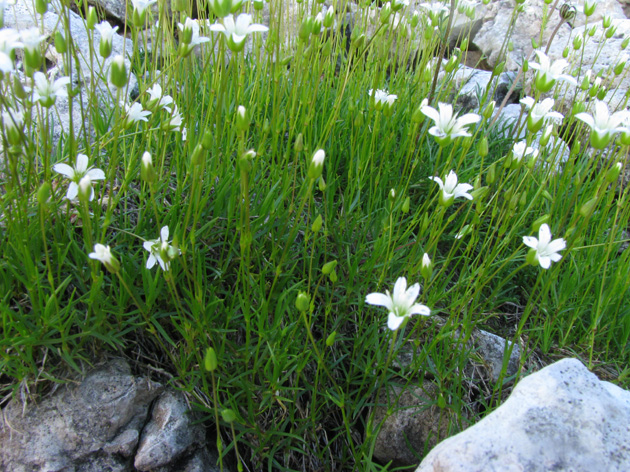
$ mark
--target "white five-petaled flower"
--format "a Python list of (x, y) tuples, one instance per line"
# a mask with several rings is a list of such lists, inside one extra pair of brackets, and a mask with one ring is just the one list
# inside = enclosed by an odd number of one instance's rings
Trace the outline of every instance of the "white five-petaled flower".
[(138, 13), (138, 14), (142, 15), (146, 9), (148, 7), (153, 4), (157, 2), (157, 0), (131, 0), (134, 8)]
[(120, 267), (118, 260), (112, 255), (111, 250), (109, 245), (106, 246), (102, 244), (95, 244), (94, 247), (93, 252), (88, 255), (89, 258), (95, 260), (99, 261), (104, 264), (109, 271), (114, 273), (118, 271)]
[(405, 277), (399, 277), (394, 286), (393, 295), (386, 290), (386, 294), (378, 293), (367, 294), (366, 303), (373, 305), (382, 306), (388, 309), (389, 313), (387, 327), (394, 331), (398, 329), (406, 318), (412, 315), (417, 314), (427, 316), (431, 314), (429, 308), (419, 303), (415, 303), (420, 291), (420, 285), (417, 283), (407, 289), (407, 282)]
[(4, 73), (10, 72), (14, 70), (14, 66), (11, 54), (14, 49), (22, 47), (22, 44), (19, 40), (21, 35), (17, 31), (11, 28), (0, 29), (0, 71)]
[(223, 18), (223, 24), (217, 23), (210, 25), (211, 31), (223, 33), (227, 40), (228, 47), (234, 52), (240, 52), (244, 47), (247, 36), (252, 33), (257, 32), (265, 32), (269, 30), (266, 26), (259, 24), (252, 24), (252, 15), (244, 13), (242, 13), (234, 20), (233, 15), (228, 15)]
[(187, 17), (184, 24), (178, 22), (178, 28), (183, 32), (183, 38), (180, 44), (181, 52), (182, 56), (184, 57), (190, 54), (197, 45), (210, 41), (210, 39), (199, 35), (199, 30), (200, 28), (198, 20)]
[(62, 77), (57, 79), (53, 82), (49, 81), (44, 73), (37, 71), (33, 75), (34, 82), (33, 101), (39, 101), (43, 107), (50, 108), (55, 102), (57, 97), (63, 97), (67, 96), (67, 91), (66, 87), (70, 82), (70, 77)]
[[(58, 163), (53, 166), (53, 170), (63, 175), (71, 180), (66, 196), (67, 200), (72, 200), (77, 197), (79, 190), (78, 184), (83, 177), (87, 175), (90, 177), (91, 181), (105, 179), (105, 175), (102, 170), (88, 166), (88, 157), (83, 154), (78, 154), (76, 160), (75, 167), (72, 167), (64, 163)], [(94, 192), (92, 188), (89, 200), (92, 201), (94, 197)]]
[(421, 108), (421, 112), (435, 122), (435, 125), (429, 129), (429, 133), (435, 137), (437, 142), (441, 145), (448, 145), (455, 137), (466, 137), (473, 136), (464, 128), (478, 122), (482, 119), (479, 115), (471, 113), (466, 114), (458, 118), (456, 112), (454, 115), (452, 105), (443, 103), (438, 104), (439, 111), (434, 108), (427, 105)]
[(547, 55), (543, 51), (535, 50), (539, 63), (531, 62), (530, 61), (529, 66), (537, 71), (534, 83), (537, 89), (543, 93), (549, 92), (555, 84), (557, 80), (562, 80), (570, 83), (575, 86), (577, 86), (577, 82), (575, 78), (569, 75), (563, 73), (564, 69), (570, 64), (564, 59), (559, 59), (551, 63)]
[(527, 257), (527, 261), (532, 264), (539, 263), (542, 268), (547, 269), (551, 266), (551, 261), (555, 262), (559, 261), (562, 257), (558, 252), (566, 248), (566, 241), (562, 238), (551, 241), (551, 234), (549, 226), (545, 223), (540, 226), (538, 238), (531, 236), (523, 236), (523, 243), (527, 246), (531, 248)]
[(530, 97), (526, 97), (520, 100), (520, 101), (530, 112), (527, 119), (528, 130), (533, 133), (537, 133), (548, 121), (552, 121), (557, 124), (561, 123), (564, 116), (558, 112), (551, 111), (555, 101), (551, 98), (547, 98), (540, 103), (536, 103), (534, 98)]
[(183, 120), (182, 116), (178, 109), (177, 105), (174, 105), (174, 109), (172, 113), (171, 117), (168, 122), (163, 125), (166, 131), (180, 131)]
[(127, 128), (140, 121), (148, 122), (148, 116), (152, 112), (143, 109), (141, 104), (136, 102), (131, 105), (131, 106), (125, 102), (121, 100), (120, 105), (125, 108), (124, 127)]
[(150, 94), (150, 98), (147, 107), (153, 111), (159, 107), (164, 109), (170, 114), (172, 110), (170, 106), (173, 102), (173, 98), (169, 95), (163, 95), (162, 89), (160, 85), (156, 83), (152, 88), (146, 91)]
[(521, 141), (513, 145), (512, 149), (513, 155), (514, 160), (519, 164), (523, 158), (526, 157), (536, 158), (539, 151), (527, 145), (526, 141)]
[(615, 133), (623, 131), (625, 128), (621, 126), (623, 122), (630, 118), (630, 113), (625, 110), (616, 112), (611, 115), (608, 108), (608, 105), (604, 102), (597, 100), (595, 102), (595, 111), (593, 116), (587, 113), (579, 113), (574, 116), (588, 125), (591, 129), (590, 142), (593, 147), (597, 149), (602, 149), (606, 147)]
[(440, 203), (444, 206), (448, 206), (453, 203), (454, 199), (461, 197), (471, 200), (474, 199), (472, 195), (467, 192), (473, 188), (472, 185), (465, 183), (458, 183), (458, 178), (455, 172), (451, 170), (443, 183), (442, 179), (436, 176), (428, 178), (437, 183), (442, 191), (440, 195)]
[(387, 90), (381, 89), (369, 89), (368, 94), (373, 98), (374, 102), (375, 108), (380, 111), (386, 106), (391, 108), (398, 96), (394, 94), (389, 94)]
[(170, 270), (170, 261), (180, 254), (181, 254), (181, 251), (168, 243), (169, 231), (168, 226), (162, 226), (160, 233), (160, 238), (153, 240), (144, 241), (143, 246), (150, 254), (147, 260), (146, 267), (147, 269), (151, 269), (157, 261), (164, 272)]
[(100, 33), (101, 37), (101, 41), (108, 42), (106, 43), (111, 43), (113, 38), (114, 33), (118, 30), (119, 26), (112, 27), (110, 23), (106, 21), (104, 21), (99, 24), (95, 25), (95, 29)]
[(32, 50), (38, 48), (42, 40), (43, 40), (47, 37), (40, 34), (40, 30), (37, 28), (31, 28), (20, 32), (20, 36), (22, 45), (25, 49)]

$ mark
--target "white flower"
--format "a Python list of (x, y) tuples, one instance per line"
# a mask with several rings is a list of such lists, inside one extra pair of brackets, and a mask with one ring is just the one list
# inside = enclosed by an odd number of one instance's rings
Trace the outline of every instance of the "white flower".
[(173, 103), (173, 98), (169, 95), (162, 95), (162, 89), (160, 85), (156, 83), (152, 88), (147, 90), (150, 95), (149, 103), (147, 105), (149, 109), (156, 109), (157, 107), (161, 107), (169, 113), (171, 113), (172, 109), (169, 105)]
[(577, 86), (577, 82), (575, 78), (569, 75), (562, 73), (569, 64), (565, 59), (559, 59), (551, 63), (547, 55), (543, 51), (536, 50), (535, 52), (540, 63), (530, 62), (529, 66), (537, 71), (534, 83), (540, 92), (545, 93), (551, 90), (557, 80), (562, 80), (570, 83), (575, 86)]
[[(88, 167), (88, 157), (83, 154), (78, 154), (74, 168), (64, 163), (58, 163), (53, 166), (53, 170), (63, 175), (71, 180), (66, 196), (69, 201), (77, 197), (79, 190), (78, 184), (82, 178), (86, 175), (90, 176), (91, 181), (105, 179), (105, 175), (103, 171), (96, 168)], [(89, 200), (92, 201), (94, 197), (94, 192), (92, 188)]]
[(588, 125), (591, 129), (590, 141), (592, 146), (597, 149), (603, 149), (610, 141), (615, 133), (625, 130), (621, 125), (624, 121), (630, 118), (630, 113), (624, 110), (616, 112), (611, 115), (608, 108), (608, 105), (604, 102), (597, 100), (595, 102), (595, 112), (593, 116), (587, 113), (579, 113), (574, 116)]
[(183, 120), (182, 116), (178, 109), (177, 105), (175, 105), (172, 115), (165, 127), (169, 131), (180, 131)]
[(467, 192), (473, 188), (473, 185), (458, 183), (458, 178), (455, 172), (452, 169), (444, 181), (436, 176), (428, 178), (437, 183), (442, 191), (440, 198), (440, 203), (445, 206), (451, 205), (455, 198), (463, 197), (469, 200), (473, 199), (472, 195)]
[(104, 21), (99, 24), (95, 25), (95, 29), (100, 33), (101, 37), (101, 41), (108, 42), (106, 43), (111, 43), (113, 38), (114, 33), (118, 30), (119, 26), (112, 27), (108, 21)]
[(471, 113), (466, 114), (461, 117), (457, 118), (457, 114), (453, 112), (452, 105), (448, 104), (440, 103), (438, 105), (439, 111), (432, 107), (428, 106), (423, 106), (420, 111), (434, 121), (436, 125), (429, 129), (429, 133), (436, 137), (436, 141), (441, 145), (449, 144), (455, 137), (466, 137), (473, 136), (464, 128), (470, 125), (478, 122), (482, 119), (479, 115)]
[(138, 13), (140, 16), (146, 9), (146, 8), (153, 4), (157, 2), (157, 0), (131, 0), (134, 8)]
[(22, 44), (19, 40), (21, 35), (16, 30), (9, 28), (0, 29), (0, 71), (4, 73), (8, 73), (14, 70), (13, 61), (11, 57), (11, 54), (14, 49), (22, 47)]
[(111, 250), (109, 245), (107, 246), (100, 244), (95, 244), (93, 252), (88, 255), (89, 258), (95, 260), (99, 261), (104, 264), (107, 269), (111, 272), (118, 272), (120, 265), (117, 259), (112, 255)]
[(124, 123), (124, 127), (127, 128), (134, 124), (140, 121), (148, 122), (148, 116), (152, 113), (149, 111), (143, 110), (142, 105), (136, 102), (130, 106), (121, 100), (120, 105), (124, 107), (125, 111)]
[(530, 111), (527, 121), (529, 131), (535, 133), (539, 131), (548, 121), (552, 121), (557, 124), (561, 123), (564, 116), (557, 112), (551, 110), (554, 105), (554, 101), (552, 98), (548, 98), (537, 104), (532, 97), (525, 97), (519, 101)]
[(52, 106), (55, 102), (57, 97), (63, 97), (67, 96), (67, 91), (66, 87), (70, 82), (70, 77), (62, 77), (52, 82), (49, 81), (44, 73), (38, 71), (35, 72), (33, 77), (34, 81), (34, 87), (33, 100), (41, 102), (41, 105), (47, 108)]
[(169, 229), (167, 225), (161, 228), (159, 239), (145, 241), (143, 244), (144, 249), (150, 252), (145, 268), (150, 269), (158, 262), (163, 271), (168, 271), (170, 267), (170, 261), (180, 254), (181, 254), (181, 251), (168, 243)]
[(446, 13), (450, 11), (448, 7), (445, 4), (437, 2), (433, 2), (429, 3), (423, 3), (419, 5), (420, 8), (426, 11), (433, 21), (434, 20), (439, 17), (444, 13)]
[(558, 252), (566, 248), (566, 244), (565, 240), (561, 238), (552, 241), (549, 227), (546, 223), (541, 225), (538, 238), (531, 236), (523, 236), (523, 243), (531, 248), (527, 258), (530, 263), (538, 262), (542, 268), (547, 269), (551, 266), (551, 261), (557, 262), (563, 257)]
[(233, 16), (234, 15), (228, 15), (223, 18), (223, 24), (217, 23), (210, 25), (211, 31), (223, 33), (227, 39), (228, 46), (232, 51), (237, 52), (241, 51), (244, 47), (247, 36), (252, 33), (257, 32), (265, 32), (269, 30), (266, 26), (258, 24), (252, 24), (252, 17), (250, 14), (242, 13), (237, 18), (235, 22)]
[(199, 22), (195, 19), (187, 17), (185, 23), (186, 24), (178, 23), (178, 28), (182, 31), (184, 39), (182, 41), (180, 47), (182, 47), (182, 54), (185, 58), (197, 45), (210, 41), (208, 37), (199, 36)]
[(372, 293), (367, 295), (366, 300), (368, 304), (386, 307), (389, 311), (388, 322), (388, 328), (392, 330), (398, 329), (405, 319), (410, 316), (416, 314), (426, 316), (430, 316), (430, 309), (424, 305), (415, 303), (420, 291), (420, 285), (417, 283), (407, 289), (407, 282), (405, 277), (401, 277), (396, 281), (392, 296), (387, 289), (385, 294), (379, 293)]
[(394, 103), (398, 96), (394, 94), (388, 94), (388, 91), (383, 89), (369, 89), (368, 93), (374, 100), (375, 108), (380, 111), (384, 106), (392, 107)]
[(527, 145), (526, 141), (520, 141), (514, 145), (512, 150), (514, 159), (515, 161), (520, 163), (523, 158), (529, 156), (532, 158), (536, 158), (538, 154), (538, 150), (528, 146)]
[(39, 48), (40, 42), (46, 38), (46, 36), (40, 34), (39, 28), (31, 28), (20, 32), (20, 36), (23, 47), (28, 50), (33, 50)]

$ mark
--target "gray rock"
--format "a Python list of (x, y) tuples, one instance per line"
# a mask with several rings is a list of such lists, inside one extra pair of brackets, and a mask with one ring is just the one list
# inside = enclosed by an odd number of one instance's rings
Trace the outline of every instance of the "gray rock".
[(125, 461), (111, 456), (104, 457), (101, 451), (122, 435), (131, 439), (147, 418), (149, 404), (161, 392), (161, 386), (147, 379), (132, 377), (128, 363), (122, 360), (116, 360), (90, 373), (77, 388), (64, 387), (51, 397), (36, 405), (23, 406), (13, 399), (3, 410), (4, 421), (0, 425), (0, 469), (15, 472), (35, 470), (59, 471), (64, 470), (88, 471), (95, 470), (128, 470)]
[(563, 359), (520, 381), (504, 404), (478, 423), (459, 434), (442, 442), (427, 455), (416, 472), (438, 471), (447, 472), (517, 471), (540, 472), (552, 470), (581, 472), (604, 471), (629, 471), (630, 465), (630, 393), (610, 383), (601, 381), (576, 359)]
[(439, 392), (438, 386), (426, 379), (421, 387), (413, 386), (405, 389), (401, 386), (393, 385), (389, 387), (389, 395), (382, 393), (379, 402), (383, 406), (376, 406), (374, 413), (374, 425), (382, 424), (375, 441), (374, 457), (383, 462), (393, 461), (395, 466), (405, 466), (417, 464), (422, 456), (441, 440), (450, 435), (449, 424), (455, 423), (455, 415), (451, 410), (439, 408), (436, 403)]
[(142, 432), (142, 436), (139, 447), (134, 460), (134, 466), (141, 471), (148, 471), (166, 465), (191, 449), (205, 443), (205, 433), (203, 427), (199, 424), (193, 426), (188, 413), (188, 407), (184, 397), (181, 393), (170, 390), (161, 395), (154, 406), (151, 419)]

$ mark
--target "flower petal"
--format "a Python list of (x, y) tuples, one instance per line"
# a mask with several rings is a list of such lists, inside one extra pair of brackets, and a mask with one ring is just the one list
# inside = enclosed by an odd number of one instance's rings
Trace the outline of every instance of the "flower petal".
[(391, 297), (381, 293), (371, 293), (366, 296), (366, 303), (373, 305), (386, 307), (389, 311), (393, 309), (393, 305)]
[(387, 324), (389, 329), (393, 331), (397, 330), (405, 319), (405, 317), (400, 317), (396, 316), (393, 312), (389, 312), (388, 320)]
[(56, 172), (57, 172), (71, 179), (73, 179), (75, 174), (75, 170), (70, 166), (64, 163), (59, 163), (54, 165), (53, 165), (52, 169)]

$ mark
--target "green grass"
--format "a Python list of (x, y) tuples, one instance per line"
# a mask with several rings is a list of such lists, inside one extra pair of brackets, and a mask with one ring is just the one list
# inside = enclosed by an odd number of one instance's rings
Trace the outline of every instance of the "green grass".
[[(3, 393), (17, 393), (43, 379), (62, 380), (69, 367), (78, 371), (104, 354), (141, 355), (172, 376), (172, 384), (194, 395), (195, 405), (217, 429), (225, 461), (244, 463), (254, 470), (379, 470), (372, 454), (377, 429), (371, 407), (387, 384), (421, 385), (426, 377), (439, 387), (436, 403), (450, 412), (453, 431), (463, 428), (497, 406), (514, 379), (504, 379), (476, 398), (474, 381), (461, 372), (471, 353), (450, 333), (459, 328), (467, 337), (475, 327), (486, 328), (521, 344), (525, 371), (532, 353), (541, 358), (578, 355), (593, 369), (603, 368), (620, 386), (628, 387), (629, 288), (630, 252), (619, 252), (629, 221), (628, 190), (605, 174), (626, 152), (628, 146), (614, 147), (609, 158), (585, 152), (589, 128), (569, 113), (554, 131), (575, 142), (569, 160), (555, 170), (556, 150), (543, 149), (538, 159), (508, 166), (514, 141), (500, 133), (501, 122), (491, 128), (489, 114), (469, 128), (473, 136), (440, 146), (428, 131), (435, 123), (420, 112), (421, 101), (432, 93), (432, 107), (456, 94), (449, 71), (433, 91), (434, 62), (449, 23), (442, 17), (437, 35), (424, 18), (408, 35), (385, 21), (364, 39), (354, 32), (349, 47), (340, 22), (324, 32), (285, 44), (279, 36), (280, 9), (274, 0), (269, 35), (251, 34), (252, 54), (228, 53), (224, 37), (201, 28), (212, 39), (186, 58), (177, 55), (176, 25), (161, 15), (163, 47), (148, 53), (141, 33), (129, 25), (135, 43), (131, 69), (139, 81), (139, 103), (148, 109), (149, 90), (156, 82), (175, 100), (188, 134), (163, 129), (174, 113), (153, 108), (148, 120), (124, 129), (118, 100), (107, 110), (89, 108), (84, 111), (95, 132), (92, 140), (70, 135), (55, 148), (46, 135), (45, 109), (16, 93), (11, 74), (4, 74), (1, 108), (33, 108), (18, 139), (12, 141), (4, 119), (3, 145), (9, 152), (2, 164), (0, 210), (0, 266)], [(366, 294), (390, 290), (401, 275), (422, 285), (419, 301), (447, 323), (419, 317), (394, 333), (386, 329), (387, 311), (365, 303)], [(89, 155), (90, 165), (103, 170), (107, 179), (94, 182), (95, 200), (66, 201), (68, 180), (52, 170), (54, 163), (74, 164), (78, 152)], [(548, 270), (527, 263), (523, 236), (536, 236), (543, 221), (568, 245)], [(440, 204), (440, 188), (429, 177), (444, 177), (454, 169), (460, 182), (474, 185), (473, 202), (460, 197), (447, 207)], [(157, 249), (153, 256), (170, 259), (170, 270), (146, 269), (145, 241), (158, 239), (162, 226), (169, 226), (171, 251)], [(121, 268), (115, 271), (88, 257), (97, 243), (109, 245)], [(398, 97), (391, 107), (377, 109), (367, 92), (381, 88)], [(397, 350), (414, 348), (413, 365), (401, 370), (394, 361)], [(311, 158), (319, 148), (326, 152), (321, 177), (312, 178)], [(151, 153), (154, 179), (141, 172), (143, 152)], [(299, 21), (319, 10), (318, 4), (299, 3)], [(367, 33), (369, 9), (360, 8), (356, 23)], [(421, 261), (426, 252), (432, 261), (432, 274), (423, 273)], [(208, 371), (204, 360), (211, 347), (218, 363)], [(560, 98), (571, 85), (558, 81), (553, 92)], [(298, 293), (306, 294), (306, 310), (295, 306)], [(107, 70), (94, 70), (95, 83), (108, 75)], [(527, 82), (523, 88), (538, 99), (540, 94)], [(240, 104), (248, 111), (244, 122), (237, 117)], [(330, 261), (338, 262), (333, 271), (321, 272)], [(207, 4), (198, 3), (195, 12), (209, 11)], [(595, 198), (591, 212), (583, 205)], [(182, 24), (187, 13), (175, 12)]]

